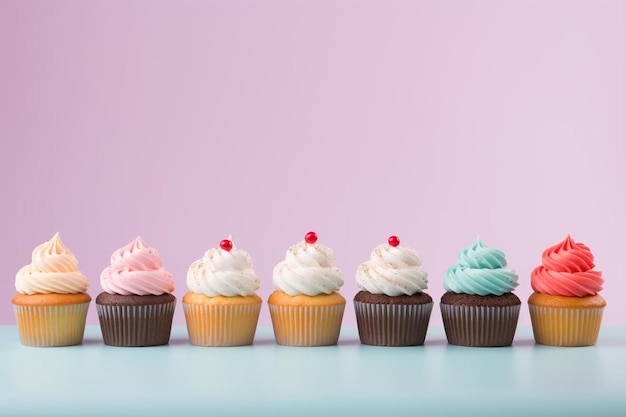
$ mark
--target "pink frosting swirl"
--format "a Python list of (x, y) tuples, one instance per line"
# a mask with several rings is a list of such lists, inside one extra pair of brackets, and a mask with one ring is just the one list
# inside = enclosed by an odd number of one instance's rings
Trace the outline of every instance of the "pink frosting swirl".
[(564, 241), (545, 250), (542, 255), (542, 264), (534, 269), (531, 274), (531, 286), (535, 292), (553, 295), (570, 296), (584, 296), (597, 294), (602, 288), (603, 280), (601, 272), (592, 270), (595, 266), (594, 257), (589, 248), (581, 243), (577, 243), (568, 235)]
[(101, 284), (104, 291), (110, 294), (129, 295), (159, 295), (172, 292), (174, 288), (173, 275), (163, 268), (161, 259), (157, 250), (150, 247), (141, 237), (137, 237), (134, 241), (113, 253), (110, 266), (104, 269), (101, 275)]

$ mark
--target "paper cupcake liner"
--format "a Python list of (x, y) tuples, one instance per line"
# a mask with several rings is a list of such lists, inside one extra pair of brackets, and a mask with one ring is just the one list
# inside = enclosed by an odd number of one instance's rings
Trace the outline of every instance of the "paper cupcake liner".
[(521, 305), (495, 307), (491, 306), (478, 306), (452, 305), (440, 304), (446, 336), (450, 344), (463, 346), (486, 347), (508, 346), (512, 344), (517, 325)]
[(54, 306), (41, 306), (13, 305), (20, 340), (23, 345), (37, 347), (52, 347), (78, 345), (82, 343), (89, 302), (86, 303)]
[(277, 344), (291, 346), (324, 346), (337, 344), (339, 336), (343, 315), (345, 308), (345, 304), (326, 306), (285, 306), (269, 304), (269, 308)]
[(539, 306), (529, 304), (529, 308), (535, 341), (540, 344), (555, 346), (587, 346), (594, 345), (597, 341), (600, 329), (604, 307), (579, 309), (573, 308), (563, 308)]
[(424, 304), (400, 305), (365, 303), (354, 301), (358, 330), (361, 343), (370, 345), (383, 346), (415, 346), (423, 344), (426, 336), (429, 321), (434, 302)]
[(212, 305), (200, 305), (183, 303), (184, 310), (190, 341), (193, 345), (206, 346), (233, 346), (252, 345), (262, 304), (224, 305), (220, 306)]
[(131, 347), (164, 345), (169, 342), (173, 317), (176, 301), (169, 302), (171, 303), (148, 305), (106, 305), (96, 304), (104, 343), (107, 345)]

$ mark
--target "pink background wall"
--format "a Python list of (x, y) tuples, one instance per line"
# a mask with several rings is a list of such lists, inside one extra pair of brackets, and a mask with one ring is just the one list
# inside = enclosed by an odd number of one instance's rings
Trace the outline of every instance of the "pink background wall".
[[(100, 292), (99, 273), (108, 263), (111, 252), (139, 235), (160, 251), (165, 265), (175, 276), (179, 299), (184, 293), (187, 266), (230, 233), (239, 247), (249, 252), (262, 282), (259, 293), (265, 300), (272, 290), (271, 271), (290, 245), (300, 240), (308, 229), (317, 230), (321, 242), (333, 248), (346, 282), (341, 292), (350, 300), (356, 292), (355, 269), (390, 233), (420, 251), (431, 279), (429, 293), (437, 300), (443, 292), (443, 274), (461, 249), (480, 235), (488, 245), (502, 249), (521, 278), (517, 294), (525, 301), (530, 293), (529, 276), (543, 249), (562, 240), (567, 233), (590, 246), (605, 277), (606, 325), (626, 325), (624, 239), (626, 3), (622, 1), (437, 2), (391, 1), (26, 1), (0, 0), (0, 295), (0, 324), (14, 324), (11, 304), (16, 270), (29, 262), (32, 249), (59, 231), (90, 280), (92, 297)], [(346, 311), (345, 324), (355, 324), (351, 303)], [(178, 308), (175, 323), (184, 324), (182, 308)], [(98, 323), (93, 304), (88, 323)], [(441, 325), (438, 308), (430, 324)], [(524, 308), (519, 324), (530, 324)], [(270, 324), (266, 307), (260, 324)]]

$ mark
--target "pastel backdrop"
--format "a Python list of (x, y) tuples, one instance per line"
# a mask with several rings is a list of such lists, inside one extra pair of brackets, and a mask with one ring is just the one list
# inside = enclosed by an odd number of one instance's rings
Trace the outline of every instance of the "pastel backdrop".
[[(11, 304), (16, 270), (29, 262), (32, 249), (59, 231), (90, 281), (90, 295), (100, 293), (99, 277), (112, 252), (139, 235), (160, 251), (165, 267), (174, 274), (178, 299), (185, 293), (185, 274), (190, 263), (231, 233), (237, 246), (249, 252), (262, 283), (259, 293), (265, 300), (272, 290), (272, 268), (308, 230), (316, 230), (320, 242), (333, 248), (346, 282), (341, 292), (351, 301), (343, 324), (355, 325), (351, 300), (356, 292), (355, 270), (392, 233), (419, 252), (430, 275), (429, 293), (437, 300), (443, 293), (443, 275), (462, 247), (472, 244), (478, 235), (489, 245), (503, 250), (521, 279), (517, 293), (525, 302), (530, 293), (529, 275), (545, 249), (569, 234), (590, 246), (605, 277), (606, 325), (626, 325), (624, 238), (626, 4), (622, 1), (354, 1), (350, 0), (194, 1), (68, 1), (0, 0), (0, 324), (15, 324)], [(268, 310), (264, 306), (259, 324), (270, 325)], [(523, 308), (519, 324), (529, 325), (527, 307)], [(184, 324), (182, 308), (178, 308), (174, 324)], [(93, 304), (87, 323), (98, 323)], [(437, 308), (430, 324), (442, 325)]]

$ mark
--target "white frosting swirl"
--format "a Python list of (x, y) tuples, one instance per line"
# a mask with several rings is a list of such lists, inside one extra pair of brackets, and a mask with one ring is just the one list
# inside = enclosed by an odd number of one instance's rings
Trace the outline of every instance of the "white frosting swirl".
[(63, 244), (57, 232), (51, 239), (35, 248), (32, 253), (32, 263), (21, 268), (16, 275), (15, 287), (18, 293), (31, 295), (56, 293), (61, 294), (73, 294), (86, 292), (88, 285), (87, 279), (78, 269), (78, 261), (71, 251)]
[(394, 247), (388, 244), (384, 244), (376, 247), (371, 254), (370, 260), (361, 264), (357, 270), (356, 279), (359, 288), (373, 294), (384, 294), (389, 296), (410, 295), (421, 292), (427, 288), (428, 280), (428, 273), (421, 269), (422, 260), (414, 249), (403, 246)]
[(190, 291), (212, 297), (219, 296), (249, 296), (254, 294), (259, 287), (259, 279), (254, 271), (251, 259), (248, 253), (233, 247), (229, 252), (220, 248), (209, 249), (202, 258), (192, 263), (188, 270), (186, 283)]
[(273, 271), (273, 283), (275, 288), (292, 296), (303, 294), (310, 296), (322, 294), (330, 294), (338, 290), (344, 283), (341, 277), (341, 272), (335, 263), (335, 256), (329, 247), (319, 244), (310, 244), (302, 241), (288, 249), (285, 260), (277, 264)]

